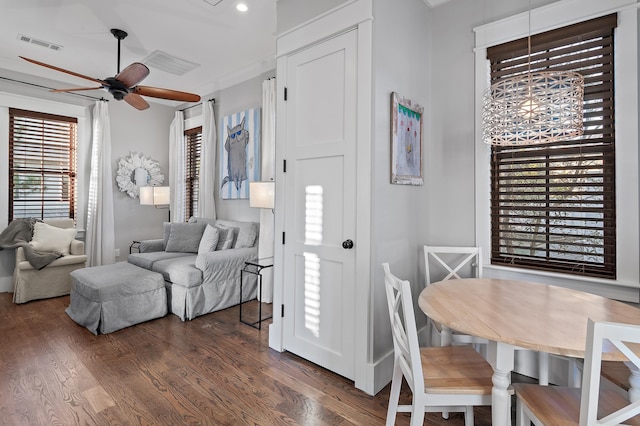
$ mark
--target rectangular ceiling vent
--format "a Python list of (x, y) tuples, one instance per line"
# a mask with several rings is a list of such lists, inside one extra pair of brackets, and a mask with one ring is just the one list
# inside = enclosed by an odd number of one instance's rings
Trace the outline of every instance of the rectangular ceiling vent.
[(178, 58), (162, 51), (157, 50), (148, 55), (142, 62), (146, 65), (170, 73), (177, 75), (182, 75), (200, 66), (199, 64)]
[(63, 46), (59, 45), (49, 42), (33, 38), (33, 37), (28, 36), (20, 34), (18, 34), (17, 38), (21, 41), (22, 41), (33, 44), (50, 49), (55, 51), (59, 51), (63, 49)]

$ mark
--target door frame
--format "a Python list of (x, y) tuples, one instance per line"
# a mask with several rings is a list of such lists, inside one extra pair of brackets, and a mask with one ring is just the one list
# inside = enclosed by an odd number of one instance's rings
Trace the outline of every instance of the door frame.
[[(356, 185), (357, 189), (356, 212), (357, 216), (355, 241), (358, 246), (355, 263), (356, 271), (355, 293), (357, 301), (367, 301), (355, 304), (355, 387), (372, 395), (375, 393), (373, 367), (371, 363), (370, 349), (372, 338), (369, 320), (371, 301), (371, 221), (370, 208), (371, 204), (372, 160), (371, 134), (372, 120), (372, 23), (373, 17), (372, 0), (354, 0), (344, 4), (277, 36), (276, 41), (276, 51), (277, 111), (285, 111), (284, 89), (287, 78), (286, 72), (287, 56), (349, 30), (357, 29), (357, 69), (356, 156)], [(286, 192), (283, 173), (283, 153), (285, 129), (287, 124), (285, 115), (276, 113), (276, 189), (275, 226), (273, 322), (269, 327), (269, 346), (280, 352), (284, 351), (282, 317), (278, 314), (282, 309), (284, 285), (284, 247), (281, 237), (286, 219), (284, 211)]]

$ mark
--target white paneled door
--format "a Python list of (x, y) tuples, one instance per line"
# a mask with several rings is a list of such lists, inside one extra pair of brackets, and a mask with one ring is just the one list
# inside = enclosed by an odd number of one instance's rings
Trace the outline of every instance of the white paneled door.
[(285, 157), (286, 163), (285, 182), (284, 307), (283, 328), (285, 349), (350, 379), (354, 379), (355, 371), (354, 349), (355, 345), (355, 253), (358, 248), (355, 236), (356, 214), (356, 158), (357, 32), (353, 30), (288, 56), (286, 62), (286, 77), (287, 99), (285, 103), (286, 125)]

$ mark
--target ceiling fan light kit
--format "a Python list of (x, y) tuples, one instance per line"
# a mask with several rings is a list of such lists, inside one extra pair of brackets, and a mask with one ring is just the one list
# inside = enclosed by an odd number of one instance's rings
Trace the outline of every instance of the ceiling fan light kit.
[(92, 81), (100, 85), (96, 87), (85, 87), (51, 90), (54, 92), (67, 92), (88, 90), (105, 89), (109, 91), (116, 100), (123, 100), (138, 110), (143, 110), (149, 108), (149, 104), (142, 96), (185, 102), (196, 102), (200, 101), (200, 95), (168, 89), (137, 85), (148, 76), (150, 72), (148, 67), (142, 63), (136, 62), (126, 67), (124, 70), (120, 71), (120, 42), (129, 35), (125, 31), (118, 29), (111, 29), (111, 32), (118, 41), (117, 64), (117, 74), (113, 77), (109, 77), (101, 80), (21, 56), (20, 57), (29, 62), (51, 69), (81, 78)]

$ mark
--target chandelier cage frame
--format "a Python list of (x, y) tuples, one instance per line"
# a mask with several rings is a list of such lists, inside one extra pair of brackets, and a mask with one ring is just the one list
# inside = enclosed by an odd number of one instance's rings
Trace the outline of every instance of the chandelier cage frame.
[(583, 136), (583, 124), (584, 78), (580, 73), (573, 71), (531, 71), (531, 12), (529, 8), (529, 33), (527, 39), (527, 72), (498, 80), (492, 84), (485, 94), (483, 100), (483, 142), (492, 145), (507, 145), (512, 146), (545, 144)]

